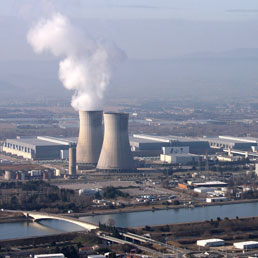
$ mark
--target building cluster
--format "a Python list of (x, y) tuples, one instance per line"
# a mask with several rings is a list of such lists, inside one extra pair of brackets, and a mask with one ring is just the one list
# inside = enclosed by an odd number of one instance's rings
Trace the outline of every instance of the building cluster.
[(178, 187), (182, 189), (188, 189), (196, 193), (201, 194), (207, 197), (206, 200), (207, 203), (221, 202), (230, 200), (226, 197), (226, 196), (229, 190), (227, 187), (228, 185), (227, 183), (219, 181), (204, 181), (204, 182), (188, 180), (187, 183), (178, 183)]
[(158, 201), (168, 201), (166, 202), (170, 203), (174, 202), (174, 199), (178, 196), (172, 195), (168, 195), (170, 196), (164, 195), (143, 195), (136, 197), (136, 201), (139, 203), (155, 202)]
[(236, 161), (244, 157), (258, 158), (257, 148), (258, 138), (244, 137), (219, 136), (217, 137), (192, 137), (170, 136), (158, 136), (142, 134), (135, 134), (130, 139), (131, 148), (135, 156), (160, 156), (160, 161), (169, 164), (186, 164), (195, 163), (204, 158), (209, 154), (209, 157), (221, 161)]
[(136, 167), (130, 147), (128, 133), (128, 121), (129, 115), (126, 113), (116, 113), (108, 112), (104, 113), (104, 134), (102, 125), (103, 115), (103, 111), (79, 111), (80, 121), (79, 138), (66, 138), (44, 137), (40, 136), (36, 137), (17, 137), (17, 139), (7, 139), (3, 144), (2, 151), (6, 153), (27, 159), (38, 160), (69, 159), (69, 174), (76, 174), (76, 168), (82, 169), (95, 167), (99, 170), (106, 171), (134, 171)]
[[(148, 158), (158, 159), (160, 164), (168, 164), (192, 165), (209, 160), (216, 160), (224, 162), (237, 161), (244, 158), (258, 158), (258, 139), (249, 137), (233, 137), (229, 136), (207, 137), (156, 136), (158, 135), (135, 134), (129, 138), (128, 133), (128, 119), (129, 115), (126, 113), (119, 113), (107, 112), (103, 115), (103, 111), (79, 111), (80, 125), (78, 138), (51, 137), (47, 136), (27, 137), (18, 137), (15, 139), (6, 139), (0, 149), (7, 154), (13, 155), (31, 160), (69, 160), (69, 174), (75, 175), (77, 170), (91, 169), (93, 168), (102, 171), (131, 172), (145, 165)], [(104, 131), (103, 128), (103, 117), (104, 115)], [(142, 164), (140, 159), (143, 159)]]
[[(204, 247), (214, 247), (223, 246), (225, 245), (225, 241), (222, 239), (207, 239), (203, 240), (198, 240), (196, 244), (199, 246)], [(237, 242), (233, 243), (233, 247), (237, 249), (240, 249), (244, 251), (247, 250), (254, 249), (258, 248), (258, 242), (256, 241), (246, 241), (242, 242)]]

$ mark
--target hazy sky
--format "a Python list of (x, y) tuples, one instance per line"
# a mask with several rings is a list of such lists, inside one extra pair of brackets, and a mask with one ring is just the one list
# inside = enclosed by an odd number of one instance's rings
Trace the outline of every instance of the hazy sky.
[[(29, 86), (36, 91), (40, 88), (48, 87), (51, 95), (55, 86), (59, 94), (67, 93), (60, 85), (58, 81), (58, 60), (50, 55), (36, 55), (27, 42), (26, 37), (29, 29), (42, 17), (48, 17), (55, 12), (60, 12), (69, 18), (73, 24), (95, 38), (106, 39), (114, 42), (125, 51), (128, 57), (128, 62), (120, 66), (123, 70), (114, 74), (114, 92), (124, 96), (133, 95), (141, 90), (142, 97), (151, 93), (154, 97), (161, 93), (165, 96), (186, 96), (186, 91), (189, 95), (198, 96), (206, 91), (206, 96), (226, 96), (226, 89), (228, 96), (242, 96), (247, 93), (252, 95), (257, 92), (258, 78), (258, 0), (3, 0), (0, 6), (0, 86), (8, 90), (10, 85), (27, 88)], [(173, 59), (175, 57), (190, 56), (199, 57), (194, 59)], [(208, 60), (204, 59), (198, 60), (200, 56), (209, 56), (208, 51), (213, 57)], [(48, 59), (55, 60), (54, 62), (39, 62)], [(218, 60), (214, 56), (227, 56)], [(234, 58), (228, 60), (228, 55)], [(167, 62), (163, 59), (171, 59)]]
[[(115, 41), (127, 54), (129, 58), (144, 59), (158, 59), (169, 58), (195, 52), (217, 52), (240, 48), (258, 48), (258, 0), (252, 0), (128, 0), (21, 0), (9, 0), (1, 2), (0, 15), (0, 29), (2, 40), (0, 44), (0, 54), (3, 59), (14, 59), (35, 58), (26, 41), (26, 31), (38, 18), (48, 16), (55, 11), (65, 14), (75, 23), (95, 36)], [(10, 51), (6, 51), (7, 46)]]
[(258, 19), (258, 4), (256, 0), (172, 0), (51, 0), (9, 0), (1, 3), (1, 15), (8, 15), (35, 14), (47, 12), (56, 9), (74, 17), (112, 19), (137, 19), (141, 18), (170, 19), (203, 20), (221, 20), (250, 19)]

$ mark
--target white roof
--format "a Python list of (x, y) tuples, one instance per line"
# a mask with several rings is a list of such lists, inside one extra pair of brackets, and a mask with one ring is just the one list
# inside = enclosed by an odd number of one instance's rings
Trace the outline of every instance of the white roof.
[(205, 182), (195, 182), (197, 183), (193, 182), (193, 184), (198, 185), (218, 185), (225, 184), (226, 186), (227, 183), (220, 181), (209, 181)]
[(237, 242), (233, 244), (236, 245), (234, 244), (244, 245), (251, 245), (258, 244), (258, 242), (256, 241), (246, 241), (242, 242)]
[(35, 255), (34, 257), (38, 258), (53, 257), (58, 257), (59, 258), (64, 257), (64, 254), (60, 253), (55, 253), (57, 254), (43, 254)]
[(222, 239), (208, 239), (204, 240), (198, 240), (199, 243), (199, 241), (202, 242), (208, 243), (215, 242), (219, 242), (223, 241), (224, 243), (224, 240)]
[(88, 258), (107, 258), (103, 255), (88, 255)]

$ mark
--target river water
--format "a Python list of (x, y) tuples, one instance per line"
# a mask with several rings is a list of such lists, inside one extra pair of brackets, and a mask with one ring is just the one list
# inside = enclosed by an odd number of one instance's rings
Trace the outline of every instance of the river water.
[(43, 220), (39, 222), (41, 223), (34, 222), (36, 223), (24, 221), (22, 222), (0, 223), (0, 240), (9, 239), (20, 238), (38, 236), (43, 236), (56, 234), (66, 232), (72, 232), (76, 231), (85, 230), (85, 229), (79, 226), (65, 221), (53, 220)]
[[(243, 217), (258, 216), (258, 202), (254, 202), (252, 203), (245, 203), (225, 205), (208, 206), (192, 208), (184, 208), (163, 210), (149, 211), (135, 212), (114, 214), (100, 215), (81, 217), (81, 220), (96, 224), (100, 223), (109, 223), (111, 220), (114, 221), (116, 226), (123, 227), (130, 227), (150, 225), (169, 224), (186, 222), (203, 221), (217, 218), (218, 217), (222, 218), (229, 217), (227, 218)], [(0, 239), (6, 239), (36, 236), (48, 235), (66, 232), (79, 231), (84, 229), (69, 222), (54, 220), (43, 220), (39, 223), (25, 222), (3, 223), (0, 224)]]
[(254, 202), (252, 203), (247, 203), (235, 204), (223, 205), (209, 206), (190, 208), (184, 208), (163, 210), (149, 211), (126, 213), (115, 214), (101, 215), (82, 217), (80, 219), (94, 224), (103, 223), (108, 223), (110, 219), (114, 220), (116, 226), (121, 227), (130, 227), (150, 225), (169, 224), (188, 222), (203, 221), (212, 219), (216, 219), (218, 217), (223, 218), (227, 217), (230, 218), (241, 217), (258, 216), (258, 202)]

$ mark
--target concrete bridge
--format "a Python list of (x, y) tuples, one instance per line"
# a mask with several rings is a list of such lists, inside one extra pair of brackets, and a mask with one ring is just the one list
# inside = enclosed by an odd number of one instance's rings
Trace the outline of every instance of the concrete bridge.
[(28, 217), (32, 218), (34, 222), (47, 219), (52, 219), (66, 221), (80, 226), (84, 228), (89, 231), (93, 230), (94, 229), (98, 229), (98, 226), (87, 222), (82, 221), (78, 219), (65, 216), (61, 215), (52, 214), (39, 212), (31, 212), (25, 211), (27, 212), (22, 211), (23, 214), (27, 217)]

